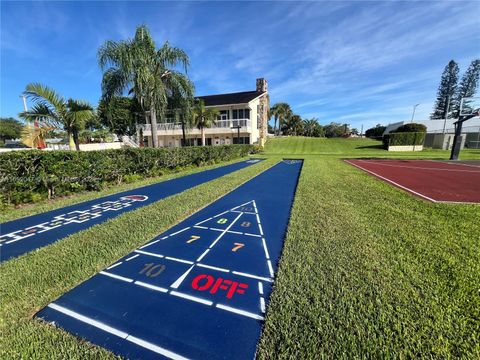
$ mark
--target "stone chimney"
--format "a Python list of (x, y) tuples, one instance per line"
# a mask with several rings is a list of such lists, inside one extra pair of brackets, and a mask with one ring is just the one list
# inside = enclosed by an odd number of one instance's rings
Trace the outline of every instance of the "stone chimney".
[(267, 80), (263, 78), (257, 78), (256, 81), (256, 91), (268, 92), (268, 87)]

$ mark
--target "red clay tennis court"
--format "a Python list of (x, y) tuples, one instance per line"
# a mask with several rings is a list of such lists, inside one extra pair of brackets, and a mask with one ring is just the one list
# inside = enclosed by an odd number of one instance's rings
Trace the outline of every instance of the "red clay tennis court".
[(397, 160), (375, 159), (353, 159), (344, 161), (393, 185), (422, 198), (435, 202), (472, 203), (480, 203), (480, 161), (468, 161), (456, 162), (425, 160)]

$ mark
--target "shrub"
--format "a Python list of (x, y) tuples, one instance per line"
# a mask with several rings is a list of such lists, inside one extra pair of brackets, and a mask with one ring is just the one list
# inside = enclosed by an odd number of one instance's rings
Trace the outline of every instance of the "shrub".
[(247, 145), (231, 145), (226, 146), (191, 147), (185, 148), (162, 148), (126, 149), (83, 152), (61, 151), (23, 151), (4, 153), (0, 154), (0, 185), (1, 193), (0, 202), (6, 204), (10, 203), (14, 204), (37, 201), (41, 198), (50, 198), (82, 191), (98, 190), (109, 185), (133, 181), (137, 179), (159, 175), (190, 166), (197, 166), (235, 159), (259, 151), (258, 147)]
[(423, 145), (425, 138), (425, 132), (396, 132), (385, 135), (383, 138), (383, 143), (385, 148), (388, 149), (388, 146), (414, 145)]
[(390, 133), (404, 133), (408, 132), (421, 133), (425, 133), (427, 129), (425, 125), (416, 123), (409, 123), (401, 126), (395, 130)]

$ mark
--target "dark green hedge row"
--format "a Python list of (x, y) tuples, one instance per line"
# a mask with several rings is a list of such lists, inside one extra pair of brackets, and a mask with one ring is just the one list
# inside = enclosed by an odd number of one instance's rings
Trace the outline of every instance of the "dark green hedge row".
[(421, 145), (424, 143), (426, 132), (399, 132), (397, 133), (392, 133), (388, 134), (383, 137), (383, 143), (386, 149), (389, 146), (413, 145)]
[(235, 159), (259, 151), (256, 147), (249, 145), (232, 145), (228, 146), (218, 146), (175, 148), (154, 148), (110, 150), (83, 152), (61, 151), (19, 151), (0, 154), (0, 186), (1, 192), (0, 203), (7, 204), (15, 204), (33, 202), (46, 198), (71, 194), (76, 192), (98, 190), (109, 185), (132, 181), (142, 178), (156, 176), (168, 172), (190, 166), (197, 166)]

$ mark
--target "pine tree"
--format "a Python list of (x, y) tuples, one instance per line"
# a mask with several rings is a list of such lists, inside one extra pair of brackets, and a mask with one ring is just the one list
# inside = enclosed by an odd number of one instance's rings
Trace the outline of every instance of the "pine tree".
[(445, 68), (442, 74), (441, 80), (437, 94), (437, 97), (433, 111), (430, 117), (432, 119), (440, 119), (445, 118), (447, 111), (449, 99), (453, 102), (455, 94), (456, 94), (458, 77), (459, 70), (458, 65), (454, 60), (451, 60)]
[(469, 67), (463, 76), (459, 87), (454, 100), (452, 109), (454, 113), (454, 117), (459, 117), (460, 105), (461, 99), (467, 97), (471, 97), (475, 95), (478, 86), (480, 75), (480, 58), (472, 61)]

